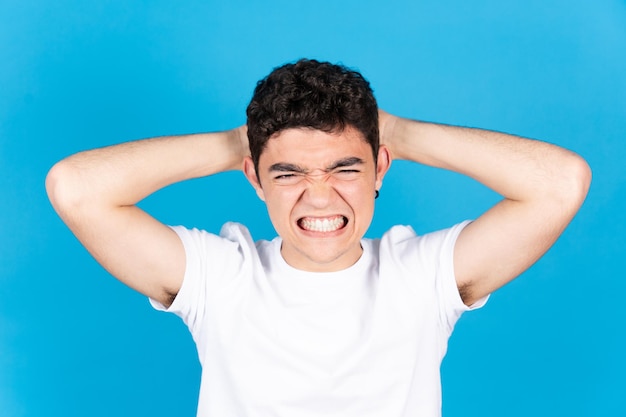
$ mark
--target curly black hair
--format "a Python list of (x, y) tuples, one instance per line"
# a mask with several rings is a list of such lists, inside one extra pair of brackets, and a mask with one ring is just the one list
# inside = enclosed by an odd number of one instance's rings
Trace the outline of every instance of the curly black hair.
[(369, 83), (360, 73), (341, 65), (307, 59), (302, 59), (294, 63), (290, 63), (276, 68), (266, 77), (258, 82), (250, 103), (247, 108), (247, 129), (250, 149), (255, 168), (258, 172), (259, 158), (269, 139), (275, 134), (285, 129), (305, 127), (328, 132), (340, 132), (349, 126), (357, 129), (371, 146), (376, 162), (379, 146), (378, 107)]

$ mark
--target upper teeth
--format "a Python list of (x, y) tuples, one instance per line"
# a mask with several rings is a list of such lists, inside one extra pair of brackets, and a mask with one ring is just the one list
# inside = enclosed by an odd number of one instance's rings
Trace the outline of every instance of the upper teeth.
[(343, 225), (344, 221), (342, 216), (338, 216), (330, 219), (329, 218), (319, 219), (302, 219), (302, 227), (307, 230), (321, 232), (328, 232), (337, 230)]

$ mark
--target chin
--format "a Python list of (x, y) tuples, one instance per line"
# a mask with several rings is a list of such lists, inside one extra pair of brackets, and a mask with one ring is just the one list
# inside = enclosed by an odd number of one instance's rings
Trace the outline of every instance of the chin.
[(362, 253), (356, 253), (352, 255), (350, 250), (341, 250), (326, 246), (322, 252), (313, 250), (308, 254), (304, 254), (306, 258), (306, 262), (310, 265), (311, 269), (320, 272), (332, 272), (348, 268), (358, 261)]

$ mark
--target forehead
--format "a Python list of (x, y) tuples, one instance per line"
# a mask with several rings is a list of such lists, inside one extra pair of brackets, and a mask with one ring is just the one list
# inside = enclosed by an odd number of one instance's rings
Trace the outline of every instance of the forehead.
[(373, 160), (372, 148), (360, 131), (348, 125), (343, 131), (331, 133), (309, 128), (297, 128), (285, 129), (269, 139), (259, 161), (260, 165), (270, 165), (277, 162), (296, 162), (301, 165), (314, 167), (323, 166), (339, 159), (350, 157), (357, 157), (367, 162)]

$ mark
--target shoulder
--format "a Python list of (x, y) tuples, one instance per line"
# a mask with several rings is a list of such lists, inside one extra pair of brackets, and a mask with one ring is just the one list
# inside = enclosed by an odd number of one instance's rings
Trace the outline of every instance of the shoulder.
[(219, 234), (196, 228), (189, 228), (182, 226), (170, 226), (180, 238), (184, 246), (186, 267), (181, 291), (186, 293), (205, 294), (210, 297), (226, 285), (230, 285), (242, 278), (252, 276), (253, 271), (259, 268), (261, 264), (257, 247), (258, 242), (254, 242), (250, 233), (246, 226), (238, 223), (228, 222), (223, 225)]
[(433, 256), (440, 252), (446, 248), (453, 248), (457, 238), (461, 232), (471, 221), (464, 221), (451, 227), (419, 235), (411, 226), (405, 225), (398, 225), (394, 226), (384, 233), (380, 241), (380, 252), (387, 251), (400, 256), (409, 254), (415, 256), (416, 252), (423, 256)]
[(244, 264), (255, 263), (258, 258), (257, 244), (253, 239), (247, 227), (241, 224), (233, 222), (227, 222), (222, 227), (219, 234), (196, 228), (189, 228), (182, 226), (170, 226), (182, 241), (186, 258), (186, 272), (193, 271), (212, 275), (216, 273), (231, 274), (241, 269)]
[(227, 248), (241, 245), (248, 246), (254, 246), (255, 244), (247, 227), (241, 224), (233, 222), (227, 222), (222, 226), (219, 235), (202, 229), (194, 228), (188, 228), (184, 226), (169, 226), (176, 233), (182, 241), (187, 251), (193, 247), (202, 248), (209, 248), (214, 249), (220, 247)]

